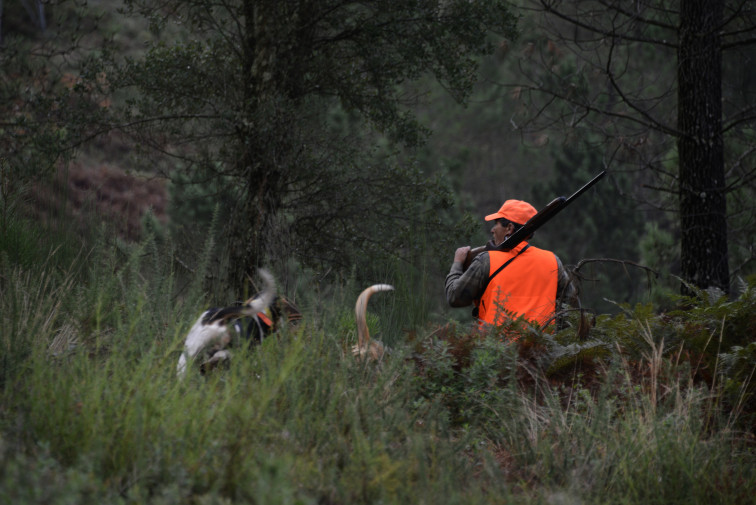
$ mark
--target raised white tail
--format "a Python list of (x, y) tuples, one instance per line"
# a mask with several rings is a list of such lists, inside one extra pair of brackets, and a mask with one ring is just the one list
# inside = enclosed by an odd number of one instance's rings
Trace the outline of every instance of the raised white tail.
[(370, 298), (375, 292), (394, 290), (393, 286), (386, 284), (375, 284), (362, 291), (356, 302), (355, 311), (358, 339), (357, 345), (353, 347), (352, 351), (354, 355), (363, 358), (378, 360), (382, 357), (385, 351), (384, 345), (378, 341), (371, 340), (367, 324), (366, 317), (367, 305)]
[(274, 301), (276, 294), (276, 288), (275, 281), (271, 273), (264, 269), (259, 269), (258, 273), (263, 280), (264, 284), (264, 289), (260, 293), (246, 301), (242, 308), (242, 314), (245, 316), (253, 316), (260, 312), (265, 311)]

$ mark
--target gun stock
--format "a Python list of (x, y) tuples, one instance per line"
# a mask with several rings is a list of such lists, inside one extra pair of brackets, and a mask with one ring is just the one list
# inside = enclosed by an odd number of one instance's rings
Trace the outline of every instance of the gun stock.
[(605, 175), (606, 171), (604, 170), (568, 198), (561, 196), (556, 198), (529, 220), (519, 229), (498, 246), (496, 246), (490, 241), (484, 246), (477, 247), (470, 250), (463, 264), (463, 269), (467, 270), (473, 259), (482, 252), (491, 250), (502, 251), (509, 251), (515, 247), (524, 240), (529, 237), (539, 228), (554, 217), (558, 213), (597, 182)]
[(472, 249), (468, 252), (465, 260), (463, 263), (463, 270), (467, 270), (475, 257), (481, 253), (494, 247), (490, 241), (484, 246), (480, 246)]

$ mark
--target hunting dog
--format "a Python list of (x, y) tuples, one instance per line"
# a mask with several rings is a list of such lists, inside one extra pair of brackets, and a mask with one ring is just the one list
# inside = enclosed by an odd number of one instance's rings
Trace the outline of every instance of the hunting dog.
[[(181, 378), (185, 377), (189, 363), (201, 354), (207, 358), (200, 364), (200, 370), (203, 374), (222, 364), (229, 362), (232, 356), (230, 349), (234, 340), (247, 341), (248, 345), (260, 344), (284, 317), (291, 323), (298, 321), (303, 317), (295, 305), (276, 293), (276, 285), (273, 277), (267, 270), (259, 269), (259, 275), (263, 280), (264, 288), (260, 293), (238, 306), (211, 308), (202, 313), (188, 333), (177, 366), (177, 376)], [(386, 284), (375, 284), (362, 291), (357, 300), (355, 307), (358, 341), (352, 350), (353, 354), (360, 359), (380, 361), (387, 349), (380, 341), (371, 340), (366, 320), (367, 302), (375, 292), (394, 290), (393, 286)]]
[(203, 374), (230, 360), (232, 355), (229, 349), (237, 340), (250, 346), (260, 344), (277, 326), (284, 318), (291, 323), (299, 321), (303, 317), (295, 305), (282, 296), (277, 295), (274, 277), (266, 270), (260, 268), (259, 273), (265, 286), (260, 293), (238, 306), (211, 308), (202, 313), (187, 334), (182, 352), (177, 365), (177, 376), (182, 379), (186, 374), (189, 362), (201, 355), (206, 358), (200, 365), (200, 370)]

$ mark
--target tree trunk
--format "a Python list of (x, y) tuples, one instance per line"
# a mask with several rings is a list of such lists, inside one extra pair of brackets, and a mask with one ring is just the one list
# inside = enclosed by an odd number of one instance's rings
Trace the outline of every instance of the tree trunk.
[(270, 116), (275, 116), (274, 105), (275, 86), (272, 78), (276, 52), (274, 31), (275, 1), (261, 2), (253, 0), (244, 0), (245, 38), (243, 52), (242, 70), (244, 77), (243, 103), (240, 104), (242, 121), (237, 126), (240, 150), (237, 156), (235, 173), (240, 175), (244, 185), (243, 202), (239, 211), (229, 224), (229, 253), (228, 284), (235, 287), (239, 293), (243, 295), (248, 276), (253, 278), (257, 268), (263, 266), (267, 258), (268, 239), (273, 231), (273, 221), (281, 206), (280, 168), (276, 162), (276, 132), (271, 127), (276, 121)]
[(255, 271), (264, 262), (263, 244), (264, 224), (267, 218), (263, 203), (266, 191), (264, 176), (264, 160), (254, 127), (260, 123), (256, 120), (263, 95), (263, 83), (261, 68), (265, 62), (260, 62), (261, 46), (265, 40), (260, 32), (264, 26), (261, 22), (265, 17), (263, 8), (254, 0), (244, 0), (243, 7), (245, 36), (242, 51), (243, 99), (240, 105), (240, 121), (236, 128), (239, 150), (234, 171), (244, 188), (241, 198), (243, 199), (237, 213), (229, 224), (229, 243), (228, 285), (234, 287), (240, 295), (244, 294), (246, 276), (253, 276)]
[[(678, 127), (681, 133), (678, 140), (680, 209), (681, 217), (681, 275), (684, 280), (700, 288), (717, 287), (729, 292), (729, 274), (727, 240), (726, 202), (722, 126), (722, 62), (720, 34), (723, 12), (723, 2), (707, 0), (682, 0), (680, 4), (680, 17), (678, 59)], [(689, 292), (684, 286), (683, 293)]]

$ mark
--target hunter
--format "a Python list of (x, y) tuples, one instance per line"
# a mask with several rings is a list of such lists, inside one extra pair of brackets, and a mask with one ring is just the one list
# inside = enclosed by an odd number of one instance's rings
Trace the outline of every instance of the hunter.
[[(495, 326), (500, 325), (508, 319), (522, 318), (541, 327), (548, 325), (553, 320), (557, 307), (557, 300), (573, 301), (576, 296), (576, 290), (560, 259), (552, 252), (537, 248), (524, 241), (508, 251), (487, 250), (477, 255), (465, 271), (463, 266), (471, 247), (465, 246), (455, 250), (454, 261), (445, 282), (445, 290), (448, 303), (453, 307), (464, 307), (474, 304), (473, 314), (483, 326), (487, 324)], [(498, 246), (538, 212), (530, 203), (519, 200), (507, 200), (496, 213), (485, 216), (485, 221), (494, 221), (491, 230), (493, 246)]]

